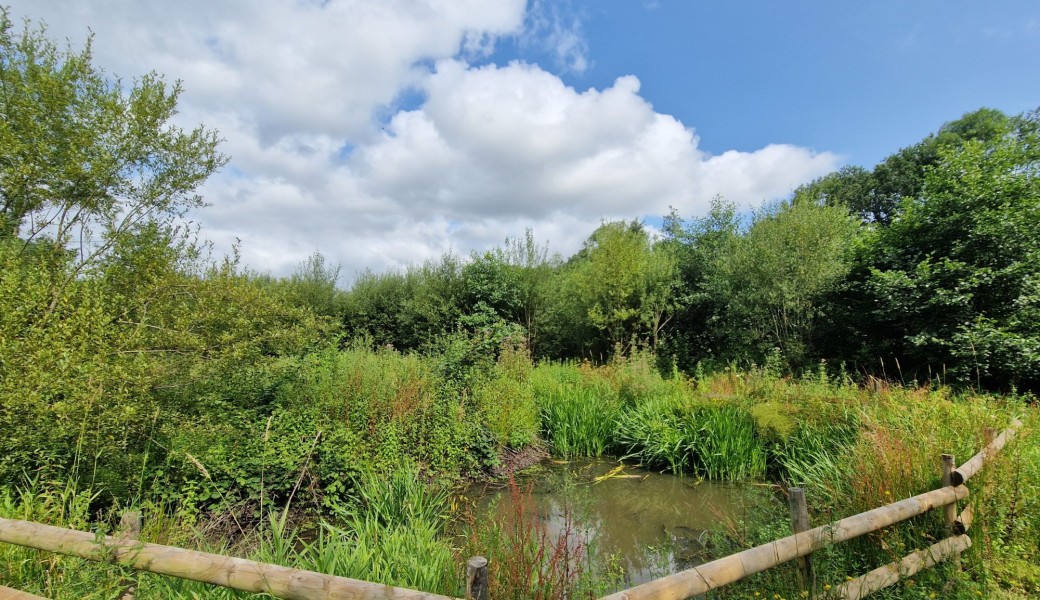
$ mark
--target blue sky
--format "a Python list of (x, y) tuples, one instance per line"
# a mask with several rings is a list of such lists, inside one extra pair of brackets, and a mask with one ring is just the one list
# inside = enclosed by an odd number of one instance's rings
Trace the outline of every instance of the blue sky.
[(636, 74), (642, 83), (641, 93), (656, 109), (695, 126), (703, 148), (717, 154), (729, 149), (748, 150), (779, 142), (838, 152), (847, 162), (870, 167), (899, 148), (915, 143), (944, 123), (983, 105), (1014, 114), (1040, 107), (1040, 3), (1033, 1), (966, 2), (932, 1), (809, 2), (664, 0), (649, 2), (626, 0), (587, 0), (555, 3), (563, 19), (578, 23), (587, 47), (588, 68), (582, 73), (563, 68), (551, 53), (517, 43), (502, 44), (492, 61), (531, 60), (550, 66), (575, 88), (608, 86), (618, 74)]
[(1040, 106), (1040, 3), (1021, 1), (728, 2), (697, 0), (226, 0), (182, 0), (176, 4), (127, 0), (10, 0), (12, 16), (47, 22), (50, 36), (78, 47), (93, 30), (94, 64), (127, 81), (153, 70), (183, 84), (177, 125), (217, 128), (231, 162), (201, 190), (209, 205), (191, 216), (220, 256), (237, 243), (245, 266), (284, 275), (317, 250), (342, 267), (345, 285), (361, 270), (399, 268), (451, 252), (464, 255), (498, 245), (528, 228), (562, 255), (574, 252), (603, 219), (642, 219), (653, 225), (673, 206), (685, 217), (703, 216), (717, 195), (748, 211), (788, 195), (798, 186), (850, 163), (868, 167), (969, 111), (985, 106), (1016, 114)]

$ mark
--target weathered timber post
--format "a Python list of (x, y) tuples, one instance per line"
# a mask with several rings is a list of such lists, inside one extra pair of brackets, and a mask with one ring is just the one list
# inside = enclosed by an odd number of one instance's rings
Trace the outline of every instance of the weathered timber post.
[[(947, 487), (952, 485), (952, 474), (956, 467), (954, 454), (942, 454), (942, 486)], [(944, 511), (945, 523), (948, 529), (952, 531), (952, 528), (957, 517), (957, 507), (956, 503), (951, 503), (944, 507)]]
[[(809, 530), (809, 523), (807, 505), (803, 487), (788, 488), (788, 495), (793, 533), (798, 534)], [(802, 591), (807, 591), (815, 598), (815, 580), (810, 557), (806, 555), (797, 559), (799, 584)]]
[[(132, 510), (127, 510), (121, 515), (119, 529), (121, 537), (126, 540), (137, 540), (140, 536), (142, 529), (142, 515), (140, 511)], [(134, 600), (136, 593), (136, 582), (125, 578), (123, 582), (125, 589), (124, 593), (120, 596), (120, 600)]]
[(466, 587), (466, 600), (488, 600), (488, 561), (485, 557), (475, 556), (468, 559), (467, 564)]
[(121, 516), (119, 530), (129, 539), (138, 539), (142, 530), (142, 514), (138, 511), (133, 510), (124, 512)]
[[(953, 473), (956, 468), (955, 458), (953, 454), (941, 454), (942, 464), (942, 478), (941, 482), (943, 487), (947, 487), (952, 485), (952, 481)], [(946, 532), (949, 536), (953, 534), (957, 518), (957, 503), (953, 502), (944, 506), (944, 519)], [(955, 553), (952, 558), (952, 562), (956, 571), (959, 571), (961, 567), (960, 553)]]

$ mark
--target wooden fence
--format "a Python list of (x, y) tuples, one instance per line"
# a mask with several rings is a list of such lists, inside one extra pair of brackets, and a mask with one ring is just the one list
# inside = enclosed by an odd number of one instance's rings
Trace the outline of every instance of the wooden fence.
[[(943, 487), (822, 526), (798, 531), (808, 526), (804, 505), (804, 496), (798, 491), (792, 498), (792, 511), (795, 534), (677, 573), (607, 596), (600, 600), (682, 600), (722, 587), (789, 561), (805, 558), (828, 545), (843, 542), (882, 529), (938, 507), (945, 507), (945, 517), (950, 537), (864, 575), (846, 582), (827, 594), (832, 597), (857, 600), (945, 560), (957, 557), (972, 544), (966, 533), (974, 515), (968, 508), (958, 516), (956, 503), (970, 494), (963, 484), (974, 475), (1005, 446), (1023, 424), (1016, 419), (1010, 427), (995, 438), (981, 451), (960, 467), (953, 469), (954, 456), (943, 455)], [(811, 568), (807, 560), (799, 566), (804, 586), (811, 592)]]
[[(943, 455), (943, 487), (810, 530), (802, 490), (792, 489), (790, 497), (795, 534), (604, 597), (600, 600), (683, 600), (735, 582), (788, 561), (799, 559), (799, 577), (805, 589), (813, 589), (810, 555), (828, 545), (843, 542), (889, 526), (938, 507), (945, 507), (945, 518), (950, 537), (839, 586), (828, 594), (835, 597), (858, 599), (947, 559), (956, 558), (972, 544), (966, 533), (974, 517), (970, 507), (957, 515), (957, 502), (970, 495), (964, 484), (1004, 447), (1022, 425), (1018, 419), (974, 457), (955, 469), (953, 456)], [(25, 521), (0, 518), (0, 541), (101, 562), (117, 563), (139, 570), (293, 600), (451, 600), (446, 596), (231, 557), (134, 540), (135, 518), (122, 522), (123, 535), (100, 537), (94, 534)], [(475, 556), (467, 562), (467, 598), (487, 600), (487, 559)], [(0, 586), (0, 600), (29, 600), (41, 597)]]

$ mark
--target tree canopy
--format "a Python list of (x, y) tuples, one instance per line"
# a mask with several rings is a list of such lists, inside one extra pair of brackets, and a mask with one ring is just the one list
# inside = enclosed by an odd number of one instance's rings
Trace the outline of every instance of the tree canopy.
[(18, 34), (6, 9), (0, 9), (0, 237), (18, 236), (29, 242), (46, 238), (58, 247), (74, 249), (80, 263), (88, 263), (109, 251), (122, 234), (152, 222), (167, 224), (203, 202), (196, 190), (227, 159), (217, 150), (218, 134), (201, 126), (186, 132), (172, 123), (181, 89), (179, 82), (170, 86), (156, 73), (148, 73), (128, 84), (112, 78), (92, 64), (90, 41), (81, 52), (60, 48), (46, 37), (45, 29), (27, 23)]

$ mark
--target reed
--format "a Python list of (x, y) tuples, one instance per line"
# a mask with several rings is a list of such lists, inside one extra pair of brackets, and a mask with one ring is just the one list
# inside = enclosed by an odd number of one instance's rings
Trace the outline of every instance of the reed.
[(765, 473), (766, 453), (756, 434), (753, 419), (741, 408), (724, 404), (705, 405), (675, 394), (648, 399), (618, 419), (616, 438), (626, 452), (626, 458), (633, 458), (645, 464), (664, 468), (676, 474), (691, 473), (716, 480), (741, 480), (761, 477)]
[(535, 397), (539, 410), (542, 432), (557, 454), (563, 457), (574, 457), (578, 456), (599, 457), (612, 450), (615, 425), (621, 410), (621, 403), (616, 392), (607, 381), (572, 364), (564, 365), (544, 365), (537, 368), (532, 375)]

